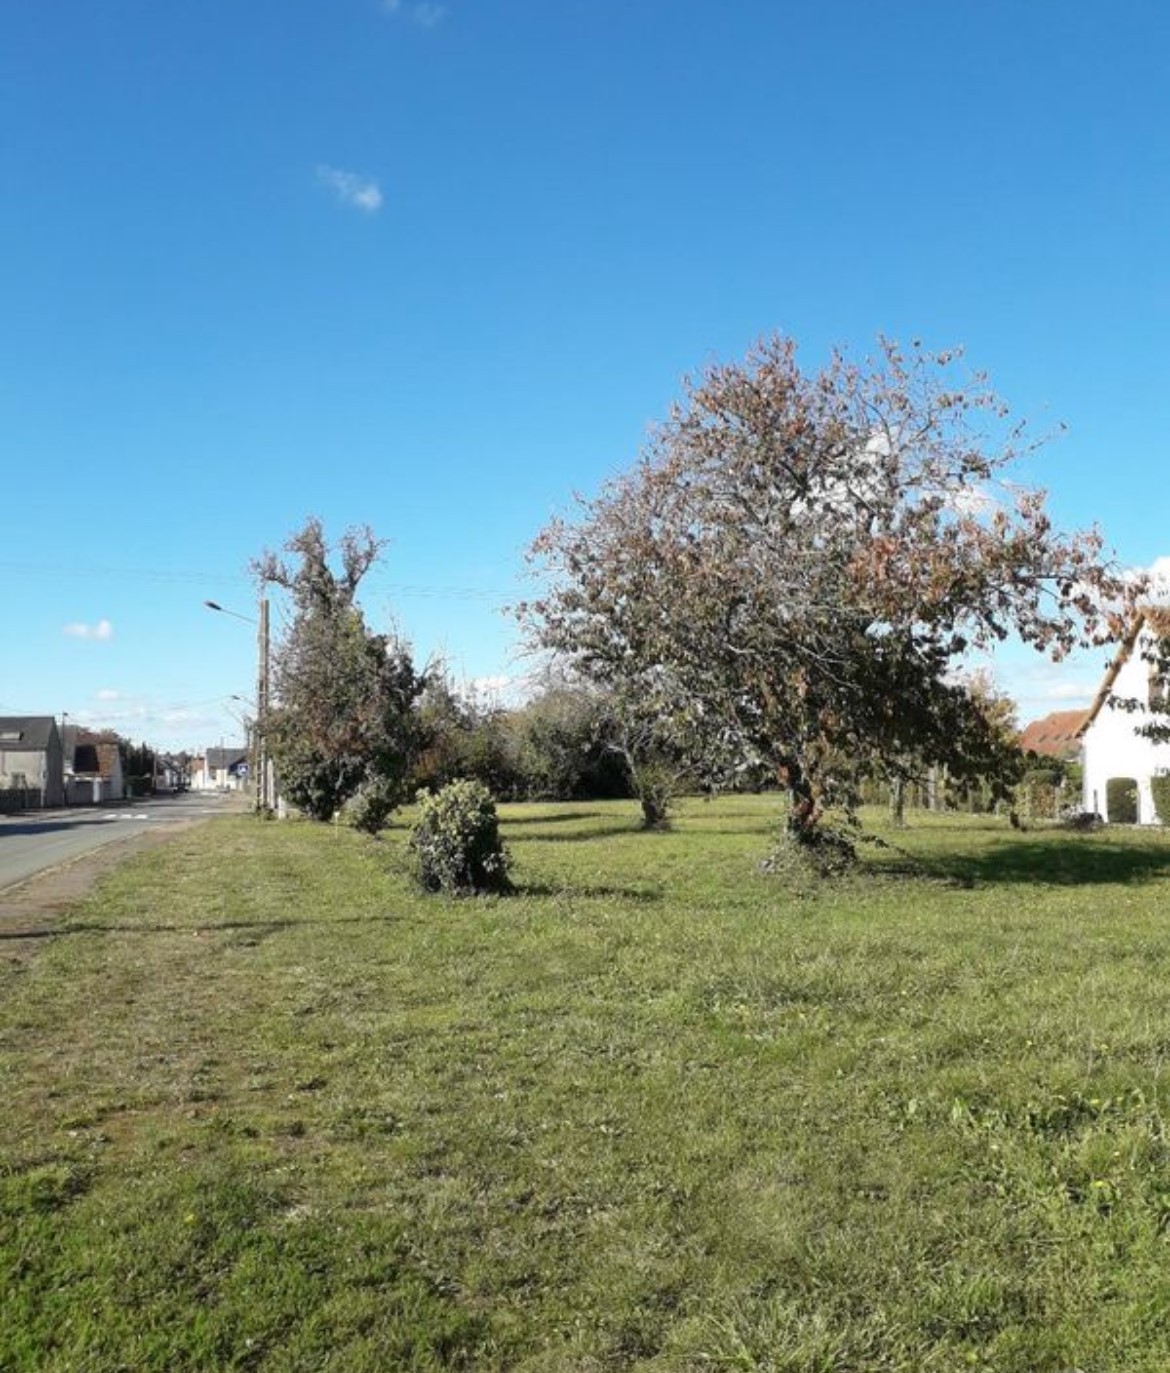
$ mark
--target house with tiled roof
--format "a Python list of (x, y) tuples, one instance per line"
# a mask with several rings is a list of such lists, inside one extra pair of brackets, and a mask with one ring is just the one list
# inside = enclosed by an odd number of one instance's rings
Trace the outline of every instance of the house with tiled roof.
[(1079, 758), (1081, 751), (1080, 731), (1086, 719), (1087, 712), (1083, 709), (1054, 712), (1027, 725), (1019, 736), (1019, 744), (1024, 751), (1064, 761), (1073, 761)]
[(1097, 694), (1078, 731), (1082, 747), (1084, 770), (1083, 809), (1109, 819), (1107, 793), (1110, 778), (1127, 778), (1136, 781), (1138, 823), (1170, 822), (1170, 816), (1158, 817), (1150, 784), (1154, 776), (1170, 773), (1170, 742), (1153, 741), (1141, 732), (1146, 725), (1170, 722), (1170, 686), (1154, 653), (1159, 640), (1170, 635), (1170, 608), (1159, 606), (1142, 609), (1107, 670)]
[(103, 804), (124, 798), (126, 793), (120, 744), (117, 734), (111, 731), (97, 732), (67, 725), (65, 729), (66, 789), (68, 803), (73, 804)]

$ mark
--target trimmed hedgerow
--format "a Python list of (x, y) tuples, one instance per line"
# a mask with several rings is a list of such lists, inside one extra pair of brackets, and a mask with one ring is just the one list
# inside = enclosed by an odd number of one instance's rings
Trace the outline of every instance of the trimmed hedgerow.
[(507, 872), (511, 861), (499, 834), (495, 801), (482, 782), (458, 779), (435, 793), (419, 793), (419, 814), (409, 842), (414, 858), (417, 878), (425, 890), (461, 894), (507, 891), (509, 887)]

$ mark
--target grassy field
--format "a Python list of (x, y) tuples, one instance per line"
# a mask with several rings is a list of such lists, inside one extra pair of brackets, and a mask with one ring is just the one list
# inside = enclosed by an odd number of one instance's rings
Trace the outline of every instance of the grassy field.
[(871, 877), (802, 892), (761, 874), (776, 802), (738, 798), (686, 805), (672, 834), (639, 834), (632, 804), (504, 807), (518, 893), (506, 899), (458, 902), (418, 896), (405, 876), (401, 827), (380, 843), (326, 827), (217, 820), (123, 866), (20, 958), (0, 939), (0, 1369), (80, 1373), (120, 1370), (785, 1370), (792, 1373), (993, 1369), (1008, 1373), (1166, 1373), (1170, 1343), (1170, 835), (1013, 833), (997, 821), (920, 820), (898, 840), (913, 857), (879, 850)]

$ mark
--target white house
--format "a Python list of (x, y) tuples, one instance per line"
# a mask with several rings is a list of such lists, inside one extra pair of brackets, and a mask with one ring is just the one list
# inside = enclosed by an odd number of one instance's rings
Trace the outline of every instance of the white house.
[[(1151, 649), (1158, 636), (1170, 634), (1170, 609), (1158, 607), (1141, 612), (1109, 668), (1080, 730), (1084, 771), (1083, 808), (1108, 820), (1107, 785), (1110, 778), (1133, 778), (1137, 781), (1139, 823), (1150, 824), (1158, 822), (1151, 787), (1151, 778), (1170, 771), (1170, 742), (1155, 743), (1137, 731), (1155, 719), (1168, 723), (1169, 703), (1154, 711), (1152, 706), (1167, 702), (1170, 684), (1159, 674), (1157, 664), (1151, 661)], [(1131, 712), (1114, 705), (1113, 701), (1135, 701), (1138, 707)]]
[(247, 788), (249, 754), (247, 748), (231, 747), (207, 748), (204, 757), (194, 759), (191, 766), (191, 787), (198, 791), (241, 791)]
[(52, 716), (34, 717), (7, 717), (0, 717), (0, 793), (0, 802), (11, 808), (60, 806), (64, 800), (62, 739), (56, 722)]

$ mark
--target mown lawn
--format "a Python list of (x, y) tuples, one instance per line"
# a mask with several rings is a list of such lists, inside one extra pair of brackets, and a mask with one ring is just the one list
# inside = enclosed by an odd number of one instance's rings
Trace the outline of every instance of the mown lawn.
[(460, 902), (417, 896), (403, 871), (403, 828), (379, 843), (333, 828), (218, 820), (124, 866), (21, 960), (0, 955), (0, 1369), (49, 1371), (164, 1370), (784, 1370), (802, 1373), (990, 1369), (1013, 1373), (1165, 1373), (1170, 1350), (1170, 835), (1013, 833), (997, 821), (919, 821), (897, 841), (912, 855), (875, 851), (876, 874), (812, 893), (760, 874), (776, 802), (737, 798), (687, 804), (672, 834), (641, 835), (632, 804), (504, 807), (519, 892), (508, 899)]

